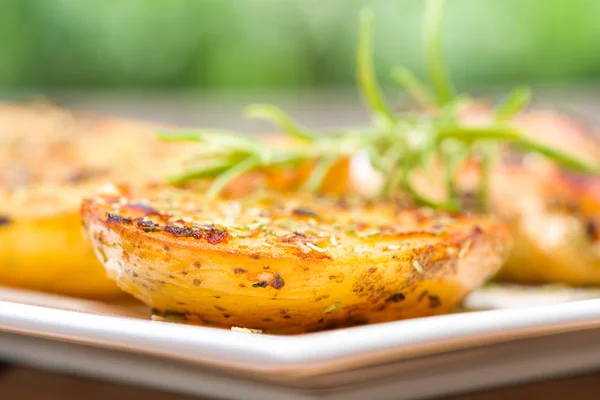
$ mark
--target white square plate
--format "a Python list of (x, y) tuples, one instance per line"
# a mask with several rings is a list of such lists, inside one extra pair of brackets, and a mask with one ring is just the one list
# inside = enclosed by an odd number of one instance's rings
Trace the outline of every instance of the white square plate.
[(398, 399), (434, 396), (519, 381), (581, 371), (600, 366), (600, 299), (576, 300), (598, 296), (596, 292), (561, 289), (524, 289), (512, 287), (497, 287), (476, 292), (465, 303), (471, 308), (497, 308), (493, 310), (460, 313), (293, 336), (260, 335), (149, 320), (144, 307), (113, 305), (0, 288), (0, 357), (15, 361), (148, 385), (181, 392), (230, 398), (265, 399), (356, 399), (366, 397)]

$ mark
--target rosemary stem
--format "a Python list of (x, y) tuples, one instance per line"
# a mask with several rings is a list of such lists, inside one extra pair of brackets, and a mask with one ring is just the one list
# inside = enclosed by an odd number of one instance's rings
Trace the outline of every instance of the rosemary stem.
[(306, 141), (314, 141), (316, 134), (306, 128), (302, 127), (291, 119), (288, 114), (279, 108), (271, 105), (258, 104), (254, 104), (247, 107), (244, 112), (244, 115), (249, 118), (259, 118), (267, 120), (279, 125), (283, 130), (299, 140)]
[(439, 131), (437, 139), (440, 142), (448, 138), (452, 138), (467, 142), (472, 142), (478, 140), (492, 140), (512, 142), (522, 149), (537, 152), (555, 161), (560, 165), (582, 172), (596, 174), (600, 172), (600, 167), (596, 165), (591, 165), (585, 161), (576, 157), (562, 152), (544, 145), (528, 138), (521, 134), (516, 130), (510, 127), (502, 128), (483, 128), (459, 127)]
[(478, 204), (481, 210), (488, 209), (490, 196), (490, 179), (494, 157), (496, 152), (495, 143), (482, 143), (482, 156), (480, 170), (480, 178), (478, 194)]
[(337, 158), (333, 156), (326, 156), (319, 160), (310, 175), (308, 179), (304, 185), (304, 189), (308, 191), (313, 193), (318, 191), (321, 187), (327, 175), (336, 162)]
[(442, 106), (449, 102), (453, 97), (453, 89), (449, 79), (443, 59), (440, 37), (440, 30), (444, 4), (444, 0), (428, 0), (425, 15), (423, 36), (424, 44), (431, 83), (437, 93), (438, 106)]
[(408, 95), (412, 97), (423, 109), (433, 109), (437, 106), (433, 95), (427, 87), (411, 72), (407, 68), (397, 67), (392, 72), (392, 77), (396, 84), (406, 91)]
[(527, 87), (521, 86), (514, 89), (502, 102), (496, 109), (495, 118), (498, 122), (510, 120), (513, 117), (528, 105), (531, 100), (531, 89)]
[(436, 209), (448, 211), (458, 211), (459, 208), (453, 199), (450, 199), (444, 202), (439, 202), (430, 198), (419, 191), (413, 184), (410, 178), (410, 171), (404, 170), (402, 178), (402, 185), (405, 190), (410, 194), (417, 204), (423, 205), (431, 208)]
[(167, 178), (167, 182), (171, 184), (178, 185), (183, 184), (191, 180), (196, 179), (204, 179), (213, 177), (218, 175), (222, 173), (231, 167), (232, 163), (231, 159), (224, 159), (206, 166), (206, 165), (196, 169), (191, 170), (181, 174), (172, 176)]
[(387, 103), (377, 82), (373, 61), (373, 22), (374, 18), (373, 13), (370, 9), (363, 9), (360, 13), (359, 36), (357, 54), (357, 71), (359, 87), (365, 102), (367, 106), (373, 113), (382, 115), (389, 119), (394, 119), (393, 115)]
[(234, 179), (252, 170), (260, 165), (260, 161), (258, 157), (251, 156), (228, 169), (221, 174), (213, 181), (206, 194), (207, 199), (214, 199), (225, 187), (229, 183)]

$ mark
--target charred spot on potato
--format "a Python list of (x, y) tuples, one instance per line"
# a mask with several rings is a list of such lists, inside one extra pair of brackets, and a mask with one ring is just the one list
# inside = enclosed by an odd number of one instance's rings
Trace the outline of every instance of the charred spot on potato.
[(428, 295), (428, 291), (423, 291), (425, 292), (422, 292), (419, 296), (417, 300), (420, 302)]
[(0, 227), (5, 226), (11, 225), (12, 221), (8, 216), (4, 215), (0, 215)]
[(223, 316), (225, 318), (229, 318), (232, 316), (230, 314), (226, 313), (224, 313)]
[(260, 258), (261, 257), (257, 254), (253, 254), (252, 253), (251, 258), (255, 260), (259, 260)]
[(185, 276), (186, 275), (188, 275), (188, 271), (184, 270), (183, 271), (182, 269), (181, 274)]
[(318, 214), (315, 212), (309, 209), (303, 208), (297, 208), (292, 211), (293, 215), (298, 216), (302, 216), (309, 217), (318, 218)]
[(215, 309), (221, 312), (225, 312), (226, 310), (223, 308), (219, 306), (214, 306)]
[(194, 263), (194, 267), (198, 269), (202, 268), (201, 267), (201, 263), (197, 261), (195, 262)]
[(597, 222), (591, 219), (586, 222), (585, 229), (587, 236), (593, 240), (599, 240), (600, 238), (600, 227), (599, 227)]
[(195, 286), (199, 286), (201, 282), (199, 279), (195, 279), (194, 278), (193, 283)]
[(236, 274), (243, 274), (247, 273), (247, 270), (242, 268), (234, 268), (233, 272)]
[(387, 300), (388, 302), (392, 302), (397, 303), (405, 300), (406, 296), (402, 293), (398, 292), (390, 296)]
[(132, 219), (123, 217), (117, 214), (108, 213), (107, 223), (120, 224), (131, 224), (133, 223)]
[(280, 314), (284, 315), (288, 313), (288, 309), (280, 309)]
[(164, 228), (164, 231), (176, 237), (189, 237), (201, 240), (202, 236), (201, 232), (192, 229), (188, 227), (182, 227), (169, 225)]
[(284, 287), (285, 285), (285, 283), (283, 279), (278, 272), (277, 274), (276, 272), (275, 276), (270, 285), (275, 289), (280, 289)]
[(287, 315), (283, 315), (283, 318), (286, 319), (291, 319), (292, 317), (292, 316), (285, 314)]
[(430, 308), (434, 309), (440, 307), (441, 305), (441, 301), (439, 297), (440, 296), (434, 295), (428, 295), (429, 303)]
[[(153, 222), (149, 220), (137, 219), (136, 222), (137, 226), (143, 229), (143, 231), (147, 233), (152, 232), (158, 231), (160, 230), (159, 225), (158, 225)], [(168, 247), (164, 250), (168, 251)]]
[(377, 270), (378, 269), (374, 267), (370, 267), (372, 268), (369, 268), (367, 272), (370, 274), (372, 274), (376, 272)]
[(268, 286), (268, 282), (264, 281), (256, 283), (255, 282), (252, 286), (252, 287), (257, 288), (266, 288)]
[(270, 266), (266, 265), (265, 266), (264, 264), (263, 269), (268, 270), (270, 269)]
[(229, 234), (226, 231), (218, 229), (214, 227), (210, 227), (204, 231), (205, 237), (207, 242), (214, 245), (222, 242), (226, 242), (228, 238)]
[(242, 283), (241, 284), (240, 282), (239, 287), (244, 288), (246, 287), (246, 284)]

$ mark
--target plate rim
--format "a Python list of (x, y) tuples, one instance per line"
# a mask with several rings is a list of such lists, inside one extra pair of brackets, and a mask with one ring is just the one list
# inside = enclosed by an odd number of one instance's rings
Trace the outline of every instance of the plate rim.
[(600, 327), (600, 298), (524, 308), (478, 311), (422, 318), (298, 335), (285, 336), (250, 334), (230, 331), (223, 329), (86, 313), (4, 301), (0, 301), (0, 330), (9, 332), (136, 352), (247, 371), (264, 372), (275, 370), (282, 374), (313, 374), (370, 363), (383, 358), (404, 359), (484, 344)]

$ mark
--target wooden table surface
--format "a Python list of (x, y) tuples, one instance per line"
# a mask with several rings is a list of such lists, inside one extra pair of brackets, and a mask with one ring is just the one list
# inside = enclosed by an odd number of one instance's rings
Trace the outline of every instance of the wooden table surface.
[[(115, 399), (142, 400), (199, 400), (194, 397), (162, 392), (155, 390), (55, 373), (20, 367), (7, 366), (0, 369), (0, 400), (73, 400), (77, 399), (94, 400)], [(555, 400), (573, 399), (580, 400), (596, 400), (600, 398), (600, 372), (575, 377), (539, 382), (475, 393), (449, 397), (440, 400), (527, 400), (532, 399)]]

